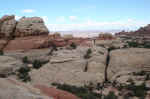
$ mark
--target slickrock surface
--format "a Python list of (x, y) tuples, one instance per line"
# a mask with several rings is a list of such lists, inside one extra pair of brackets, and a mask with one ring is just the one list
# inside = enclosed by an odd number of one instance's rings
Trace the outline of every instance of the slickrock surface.
[(108, 74), (109, 78), (116, 77), (118, 75), (119, 75), (130, 72), (143, 70), (149, 72), (150, 72), (150, 49), (138, 48), (130, 48), (128, 49), (123, 49), (112, 51), (110, 54), (110, 60), (108, 68)]
[(0, 56), (0, 75), (1, 77), (5, 77), (9, 75), (10, 74), (11, 74), (16, 71), (16, 70), (22, 66), (23, 66), (22, 62), (12, 57), (6, 56)]
[[(91, 56), (92, 56), (89, 60), (84, 59), (83, 57), (88, 49), (88, 47), (79, 47), (75, 50), (69, 50), (63, 49), (56, 51), (52, 57), (50, 58), (50, 62), (43, 66), (38, 70), (34, 70), (31, 72), (30, 73), (32, 81), (30, 81), (34, 84), (37, 84), (48, 85), (51, 83), (55, 82), (59, 83), (63, 83), (80, 86), (86, 84), (87, 84), (90, 82), (96, 83), (97, 82), (102, 82), (104, 78), (104, 72), (106, 56), (107, 51), (104, 49), (100, 47), (98, 47), (94, 49), (92, 49), (92, 53), (93, 52)], [(87, 65), (87, 71), (85, 71), (85, 70), (87, 62), (88, 61), (89, 65)], [(101, 53), (98, 52), (101, 51)], [(101, 54), (102, 53), (104, 54)]]

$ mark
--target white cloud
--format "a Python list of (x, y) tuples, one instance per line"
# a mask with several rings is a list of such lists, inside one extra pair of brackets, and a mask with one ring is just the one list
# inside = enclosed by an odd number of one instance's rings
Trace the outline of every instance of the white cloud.
[(69, 16), (69, 19), (72, 21), (76, 21), (78, 19), (77, 16)]
[(20, 16), (15, 16), (15, 19), (18, 20), (22, 17)]
[(130, 19), (126, 19), (128, 20), (124, 20), (109, 22), (99, 22), (91, 20), (87, 20), (86, 22), (75, 24), (49, 24), (47, 25), (50, 30), (53, 31), (61, 31), (76, 30), (107, 30), (114, 29), (119, 30), (117, 29), (121, 30), (125, 29), (126, 30), (133, 30), (137, 29), (142, 26), (144, 26), (149, 23), (150, 23), (150, 22), (145, 21), (141, 21)]
[(32, 13), (37, 12), (33, 9), (25, 9), (21, 11), (24, 13)]

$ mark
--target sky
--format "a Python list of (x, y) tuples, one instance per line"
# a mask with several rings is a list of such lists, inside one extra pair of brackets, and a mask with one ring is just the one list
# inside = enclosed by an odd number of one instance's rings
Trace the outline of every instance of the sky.
[(43, 18), (46, 24), (50, 31), (62, 31), (83, 30), (124, 30), (122, 29), (129, 30), (133, 30), (137, 29), (142, 26), (144, 26), (148, 24), (150, 24), (150, 12), (149, 14), (150, 8), (150, 0), (1, 0), (0, 5), (0, 17), (7, 14), (9, 15), (13, 14), (16, 15), (16, 19), (18, 20), (20, 18), (24, 16), (29, 17), (38, 16)]

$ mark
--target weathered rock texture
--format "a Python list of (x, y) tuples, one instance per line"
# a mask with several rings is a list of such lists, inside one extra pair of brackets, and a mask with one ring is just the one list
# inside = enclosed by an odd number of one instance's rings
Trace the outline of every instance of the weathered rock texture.
[[(30, 81), (34, 84), (37, 84), (48, 85), (51, 83), (55, 82), (59, 83), (63, 83), (80, 86), (91, 82), (95, 83), (100, 82), (102, 82), (104, 78), (104, 76), (105, 60), (107, 51), (105, 49), (98, 47), (94, 49), (93, 47), (91, 57), (89, 60), (84, 59), (83, 57), (88, 49), (88, 47), (79, 47), (75, 50), (69, 50), (63, 49), (56, 51), (50, 59), (50, 62), (45, 65), (38, 70), (34, 70), (30, 72), (31, 77), (32, 81)], [(87, 61), (89, 62), (89, 65), (86, 65)], [(85, 69), (85, 68), (87, 68), (86, 72)]]
[(7, 15), (3, 17), (0, 19), (0, 38), (7, 38), (12, 36), (15, 30), (15, 29), (17, 22), (15, 19), (15, 16), (11, 15), (13, 16), (7, 16)]
[(44, 23), (43, 19), (42, 19), (38, 17), (26, 18), (24, 17), (20, 19), (16, 27), (15, 34), (16, 37), (32, 36), (36, 35), (34, 36), (41, 35), (48, 35), (49, 32), (47, 28), (44, 24)]
[(150, 49), (138, 48), (131, 48), (127, 49), (123, 49), (112, 51), (110, 54), (110, 60), (108, 68), (108, 77), (110, 78), (114, 78), (118, 76), (119, 75), (120, 75), (131, 72), (137, 71), (141, 71), (141, 70), (145, 71), (150, 72)]
[(14, 58), (7, 56), (0, 56), (0, 77), (5, 77), (15, 72), (16, 70), (22, 66), (23, 66), (22, 62)]
[(4, 79), (0, 78), (0, 99), (55, 99), (51, 97), (49, 97), (45, 95), (41, 92), (40, 91), (39, 89), (35, 88), (32, 87), (32, 86), (24, 84), (14, 80), (8, 79)]

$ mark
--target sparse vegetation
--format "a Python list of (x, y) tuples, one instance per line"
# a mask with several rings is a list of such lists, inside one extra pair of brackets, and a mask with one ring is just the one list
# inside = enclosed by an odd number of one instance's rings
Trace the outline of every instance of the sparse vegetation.
[(112, 92), (108, 92), (110, 93), (106, 96), (104, 96), (104, 99), (118, 99), (118, 97), (113, 93), (115, 92), (110, 91)]
[(22, 58), (22, 62), (25, 63), (29, 63), (28, 57), (26, 56)]
[(29, 74), (30, 70), (30, 68), (26, 66), (23, 67), (21, 67), (18, 71), (18, 75), (17, 73), (18, 78), (24, 82), (32, 81), (31, 80), (31, 78)]
[(90, 86), (78, 87), (70, 85), (64, 84), (53, 83), (52, 85), (56, 86), (57, 88), (62, 90), (67, 91), (81, 98), (82, 99), (101, 99), (101, 94), (96, 93), (89, 89), (90, 88), (92, 88)]
[(93, 51), (89, 48), (84, 56), (84, 59), (89, 59), (91, 56), (92, 52)]
[(41, 67), (42, 67), (42, 65), (47, 63), (49, 61), (46, 61), (34, 60), (32, 64), (33, 64), (33, 68), (38, 69)]
[(73, 41), (70, 45), (70, 46), (72, 49), (76, 49), (77, 47), (77, 46)]
[(142, 48), (150, 48), (150, 43), (148, 42), (139, 43), (135, 41), (127, 41), (127, 43), (129, 47)]
[(0, 50), (0, 56), (4, 55), (4, 54), (3, 50)]

